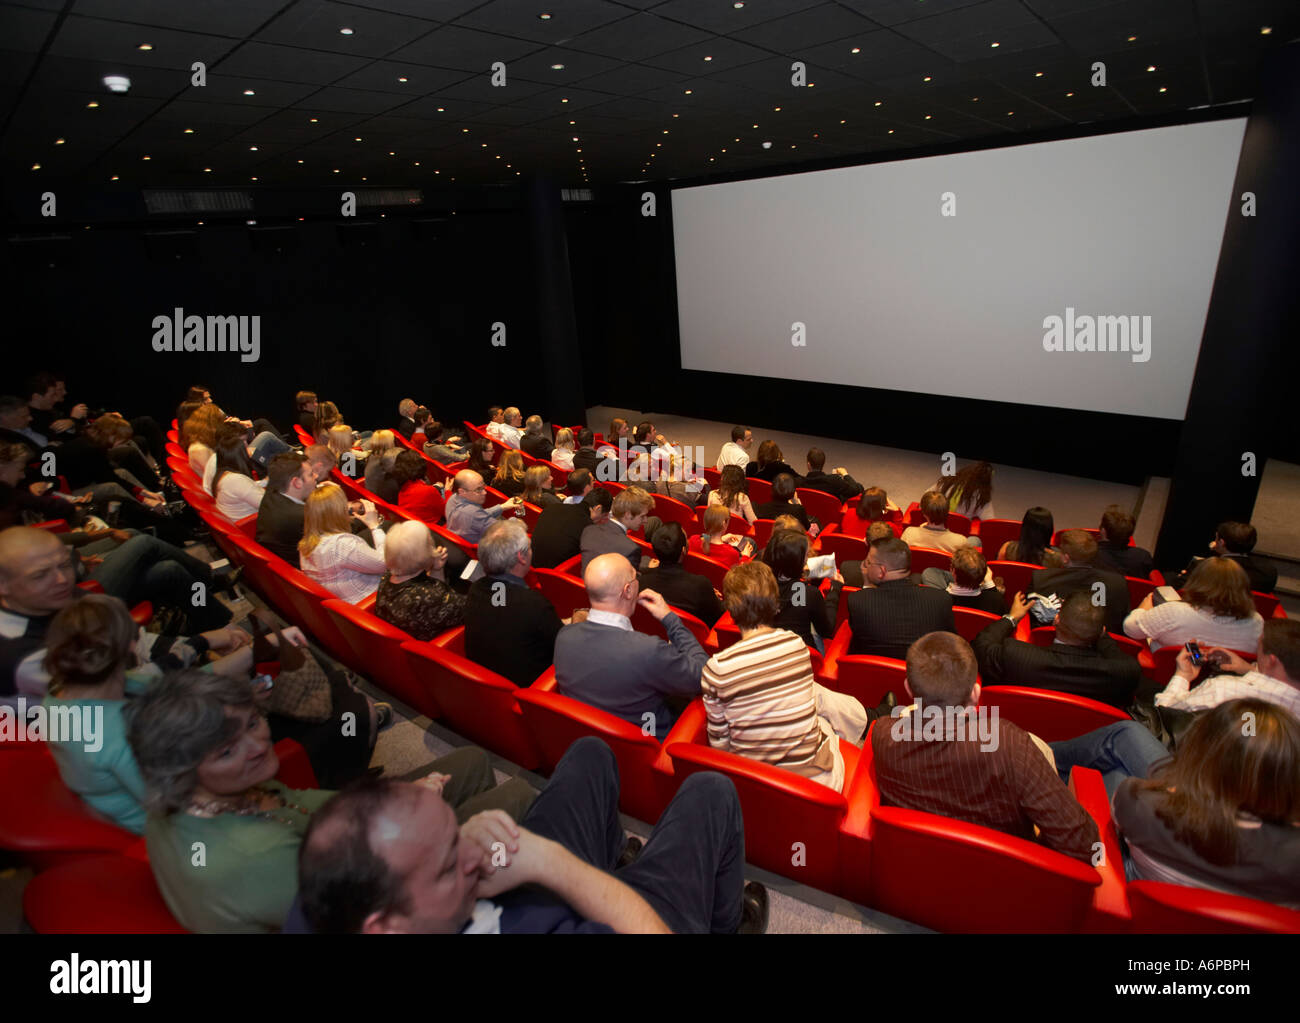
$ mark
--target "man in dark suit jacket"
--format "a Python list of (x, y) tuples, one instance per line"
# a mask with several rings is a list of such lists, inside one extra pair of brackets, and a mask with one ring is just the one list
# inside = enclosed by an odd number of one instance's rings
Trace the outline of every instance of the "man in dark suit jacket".
[[(1086, 590), (1100, 605), (1105, 607), (1108, 631), (1122, 632), (1124, 619), (1130, 610), (1129, 592), (1123, 576), (1115, 572), (1097, 569), (1093, 564), (1097, 554), (1097, 541), (1088, 533), (1080, 528), (1061, 533), (1057, 547), (1066, 558), (1067, 564), (1060, 568), (1038, 569), (1031, 577), (1031, 591), (1044, 596), (1057, 595), (1063, 600), (1075, 591)], [(1102, 583), (1102, 590), (1096, 587), (1096, 583)]]
[(582, 500), (575, 504), (564, 503), (544, 508), (532, 531), (533, 563), (538, 568), (554, 568), (581, 552), (581, 536), (589, 526), (606, 521), (613, 500), (609, 492), (590, 483), (590, 474), (577, 469), (570, 475), (570, 479), (582, 472), (588, 481)]
[[(305, 456), (291, 451), (275, 456), (268, 467), (267, 488), (257, 514), (255, 539), (259, 544), (294, 567), (300, 568), (298, 545), (304, 534), (305, 501), (318, 484), (317, 468)], [(371, 531), (355, 516), (351, 516), (351, 530), (373, 546)]]
[(1105, 609), (1094, 605), (1088, 592), (1079, 590), (1067, 597), (1057, 617), (1055, 642), (1048, 648), (1017, 640), (1013, 634), (1016, 623), (1027, 613), (1029, 605), (1018, 593), (1009, 614), (984, 628), (975, 638), (973, 645), (984, 683), (1021, 685), (1079, 695), (1123, 709), (1130, 705), (1142, 675), (1138, 660), (1124, 651), (1105, 631)]
[(410, 440), (417, 428), (417, 425), (413, 417), (418, 405), (413, 399), (405, 398), (399, 404), (399, 418), (392, 429), (402, 435), (405, 439)]
[[(610, 553), (594, 558), (584, 576), (592, 607), (585, 621), (565, 627), (556, 638), (554, 656), (558, 692), (629, 721), (662, 741), (669, 731), (676, 716), (669, 699), (680, 707), (701, 692), (700, 681), (709, 656), (659, 593), (639, 590), (635, 571), (625, 558)], [(632, 630), (630, 617), (640, 603), (663, 625), (670, 642)]]
[(583, 572), (595, 557), (608, 553), (622, 554), (636, 570), (641, 565), (642, 549), (627, 535), (646, 525), (649, 514), (654, 505), (647, 491), (631, 485), (622, 491), (613, 499), (610, 518), (604, 522), (592, 524), (584, 529), (580, 542)]
[(862, 566), (864, 579), (870, 586), (848, 596), (848, 618), (853, 633), (849, 653), (905, 659), (910, 645), (922, 636), (935, 631), (956, 632), (951, 600), (943, 590), (916, 585), (910, 578), (911, 550), (901, 540), (891, 537), (872, 542)]
[(531, 415), (525, 422), (525, 432), (521, 438), (520, 449), (534, 458), (545, 460), (549, 460), (554, 449), (554, 445), (550, 438), (546, 436), (542, 419), (537, 415)]
[(830, 494), (842, 503), (862, 494), (865, 488), (840, 468), (830, 474), (823, 472), (826, 456), (823, 450), (814, 446), (807, 452), (807, 463), (808, 471), (801, 484), (805, 488), (817, 490)]
[(651, 545), (659, 566), (643, 570), (640, 575), (640, 586), (661, 594), (670, 606), (699, 618), (711, 628), (723, 615), (723, 608), (711, 581), (705, 576), (687, 570), (680, 562), (688, 543), (684, 528), (677, 522), (664, 522), (655, 533)]
[(1155, 567), (1151, 554), (1143, 548), (1129, 545), (1136, 523), (1135, 517), (1122, 506), (1112, 505), (1107, 507), (1101, 519), (1098, 543), (1098, 553), (1094, 563), (1097, 568), (1117, 572), (1121, 575), (1144, 579), (1148, 578)]
[(466, 601), (464, 642), (466, 657), (522, 687), (530, 686), (551, 664), (556, 636), (564, 624), (551, 604), (542, 593), (529, 587), (524, 580), (533, 563), (531, 544), (522, 523), (514, 519), (495, 522), (485, 531), (478, 544), (478, 559), (486, 574), (471, 585)]
[[(1233, 558), (1247, 574), (1252, 590), (1263, 593), (1272, 593), (1277, 584), (1277, 569), (1259, 559), (1252, 558), (1251, 553), (1257, 541), (1257, 530), (1248, 523), (1225, 521), (1218, 526), (1214, 540), (1210, 547), (1213, 556)], [(1178, 588), (1182, 587), (1193, 570), (1204, 557), (1194, 557), (1184, 571), (1167, 579), (1168, 584)]]
[(801, 505), (793, 503), (796, 486), (795, 477), (787, 473), (777, 475), (772, 484), (772, 497), (770, 501), (753, 504), (756, 517), (764, 519), (774, 519), (780, 515), (789, 514), (799, 520), (805, 531), (810, 530), (812, 519)]

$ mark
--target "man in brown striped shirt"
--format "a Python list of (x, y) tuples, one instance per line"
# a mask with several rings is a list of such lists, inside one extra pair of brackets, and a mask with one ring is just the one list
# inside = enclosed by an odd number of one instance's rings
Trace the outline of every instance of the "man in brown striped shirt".
[[(966, 738), (923, 738), (921, 728), (890, 727), (904, 724), (898, 718), (879, 721), (871, 733), (876, 777), (882, 803), (952, 817), (1034, 841), (1036, 833), (1044, 845), (1090, 863), (1099, 834), (1096, 823), (1077, 802), (1027, 732), (1007, 720), (998, 720), (995, 742), (982, 742), (977, 727), (964, 729)], [(907, 653), (906, 690), (926, 707), (978, 707), (977, 661), (969, 644), (961, 637), (945, 632), (932, 632), (913, 642)]]
[(808, 648), (795, 632), (772, 628), (781, 607), (778, 585), (770, 566), (757, 560), (731, 568), (724, 580), (724, 604), (741, 631), (741, 640), (710, 658), (703, 671), (701, 684), (711, 746), (781, 767), (842, 791), (845, 771), (839, 744), (841, 738), (859, 744), (867, 723), (866, 711), (855, 698), (828, 690), (815, 683)]

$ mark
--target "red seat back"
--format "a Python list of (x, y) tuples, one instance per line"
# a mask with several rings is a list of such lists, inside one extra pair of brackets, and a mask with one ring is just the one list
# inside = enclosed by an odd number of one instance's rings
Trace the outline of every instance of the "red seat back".
[(1285, 612), (1278, 614), (1280, 607), (1280, 598), (1273, 594), (1268, 594), (1252, 590), (1252, 595), (1257, 611), (1263, 618), (1268, 619), (1274, 617), (1286, 617)]
[(28, 882), (23, 892), (23, 915), (34, 930), (41, 934), (183, 934), (188, 933), (173, 917), (157, 886), (149, 864), (139, 859), (122, 855), (99, 855), (70, 862), (41, 873)]
[(809, 515), (817, 519), (823, 529), (833, 524), (838, 526), (842, 518), (843, 508), (842, 501), (825, 492), (808, 488), (796, 488), (797, 498)]
[[(659, 637), (667, 641), (668, 637), (665, 628), (639, 603), (631, 618), (632, 627), (635, 631)], [(710, 629), (696, 616), (677, 608), (672, 609), (701, 646), (707, 646)]]
[(582, 558), (581, 554), (577, 554), (555, 566), (555, 571), (570, 575), (577, 577), (581, 580), (581, 570)]
[(1018, 520), (992, 518), (980, 520), (978, 532), (986, 560), (992, 560), (997, 558), (1004, 543), (1018, 540), (1023, 523)]
[(590, 607), (590, 601), (583, 582), (574, 576), (556, 569), (533, 568), (529, 577), (529, 583), (534, 586), (545, 596), (555, 609), (558, 616), (563, 619), (570, 618), (576, 609)]
[(323, 606), (326, 601), (335, 600), (335, 596), (299, 570), (277, 558), (271, 558), (267, 563), (267, 571), (281, 583), (281, 594), (291, 607), (287, 617), (301, 628), (308, 638), (317, 642), (334, 657), (356, 668), (353, 647), (344, 637), (336, 621)]
[(682, 526), (688, 537), (701, 531), (701, 527), (694, 510), (684, 503), (673, 498), (657, 493), (650, 493), (655, 506), (653, 513), (665, 522), (675, 522)]
[(822, 554), (831, 554), (835, 556), (837, 568), (842, 568), (845, 562), (865, 560), (867, 553), (867, 547), (865, 539), (836, 532), (819, 535)]
[(746, 477), (746, 492), (753, 504), (764, 503), (771, 500), (772, 486), (770, 482), (758, 478)]
[(919, 573), (931, 568), (938, 568), (945, 571), (950, 571), (952, 555), (946, 551), (936, 548), (918, 547), (911, 547), (911, 573)]
[(1001, 577), (1005, 584), (1005, 593), (1009, 608), (1016, 592), (1030, 592), (1032, 588), (1032, 574), (1044, 567), (1022, 562), (995, 559), (987, 562), (988, 568), (992, 571), (995, 578)]
[(958, 634), (969, 643), (973, 643), (975, 637), (988, 625), (999, 620), (1003, 616), (973, 608), (954, 606), (953, 610), (955, 622)]
[(1300, 933), (1300, 912), (1271, 903), (1231, 894), (1153, 881), (1133, 881), (1127, 886), (1132, 915), (1131, 930), (1136, 933), (1201, 934), (1205, 933), (1224, 934), (1267, 933), (1290, 934)]
[(846, 655), (838, 657), (835, 663), (835, 678), (831, 685), (836, 691), (854, 696), (866, 708), (875, 708), (890, 691), (894, 693), (900, 705), (906, 705), (912, 701), (904, 687), (906, 672), (905, 661), (871, 655)]
[(752, 532), (757, 548), (757, 556), (761, 555), (771, 537), (775, 520), (758, 518), (752, 525)]
[(717, 591), (722, 592), (724, 579), (729, 569), (724, 563), (717, 559), (692, 551), (686, 551), (681, 562), (687, 571), (706, 576)]
[(413, 675), (402, 645), (413, 639), (410, 635), (370, 613), (342, 600), (332, 599), (323, 602), (323, 608), (330, 616), (344, 639), (352, 648), (353, 656), (349, 663), (376, 685), (432, 718), (440, 717), (440, 709), (431, 687)]
[(1117, 722), (1130, 720), (1129, 715), (1113, 706), (1073, 694), (1021, 686), (991, 685), (981, 687), (980, 706), (999, 708), (999, 718), (1010, 721), (1047, 742), (1071, 739)]
[(716, 489), (720, 486), (721, 474), (719, 469), (703, 467), (701, 471), (711, 488)]
[(1153, 580), (1124, 576), (1130, 599), (1130, 607), (1135, 608), (1139, 607), (1146, 597), (1158, 587)]

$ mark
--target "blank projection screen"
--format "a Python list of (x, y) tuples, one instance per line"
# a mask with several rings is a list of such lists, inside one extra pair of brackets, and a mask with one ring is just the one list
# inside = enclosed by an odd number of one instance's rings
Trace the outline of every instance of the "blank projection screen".
[(1185, 413), (1232, 192), (1246, 120), (1234, 119), (673, 190), (672, 203), (682, 368), (1174, 419)]

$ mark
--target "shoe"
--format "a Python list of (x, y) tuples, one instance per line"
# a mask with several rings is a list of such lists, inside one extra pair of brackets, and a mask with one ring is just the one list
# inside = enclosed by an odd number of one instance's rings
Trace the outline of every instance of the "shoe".
[(381, 733), (385, 731), (396, 723), (395, 714), (391, 704), (384, 702), (375, 702), (377, 732)]
[(212, 590), (217, 593), (228, 592), (234, 594), (244, 572), (244, 566), (240, 565), (230, 568), (219, 569), (213, 573)]
[(369, 767), (365, 773), (365, 777), (373, 779), (380, 777), (384, 774), (384, 768), (381, 764), (376, 766)]
[(633, 836), (628, 838), (621, 854), (616, 864), (616, 870), (627, 866), (636, 861), (645, 845), (639, 837)]
[(759, 882), (751, 881), (745, 884), (743, 894), (742, 920), (736, 934), (761, 934), (766, 932), (769, 919), (769, 899), (766, 887)]

